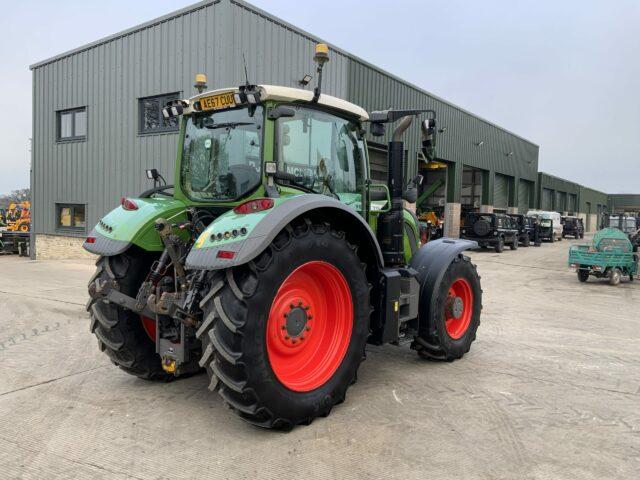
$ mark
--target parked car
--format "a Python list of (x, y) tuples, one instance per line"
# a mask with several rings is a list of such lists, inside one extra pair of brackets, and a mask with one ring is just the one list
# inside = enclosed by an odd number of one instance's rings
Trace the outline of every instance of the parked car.
[(480, 247), (484, 248), (490, 246), (498, 253), (502, 252), (505, 245), (509, 245), (512, 250), (518, 249), (519, 233), (517, 226), (511, 217), (505, 214), (483, 213), (478, 213), (472, 212), (465, 215), (464, 224), (461, 228), (461, 238), (477, 241)]
[(567, 216), (569, 217), (564, 217), (562, 237), (572, 236), (576, 239), (580, 238), (580, 239), (584, 238), (584, 226), (582, 218)]
[(543, 240), (547, 240), (554, 242), (557, 240), (562, 240), (563, 228), (561, 219), (561, 215), (557, 212), (552, 211), (534, 210), (528, 210), (527, 216), (540, 218), (540, 238)]
[(534, 239), (534, 229), (533, 218), (522, 214), (508, 214), (516, 223), (518, 229), (519, 235), (519, 241), (523, 246), (528, 247)]

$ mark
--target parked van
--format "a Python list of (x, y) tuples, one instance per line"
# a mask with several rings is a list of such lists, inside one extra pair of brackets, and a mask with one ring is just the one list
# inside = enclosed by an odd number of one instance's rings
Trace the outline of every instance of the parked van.
[(532, 217), (537, 217), (541, 220), (541, 224), (543, 223), (542, 220), (552, 220), (552, 232), (549, 239), (553, 242), (562, 240), (563, 228), (561, 216), (558, 212), (552, 211), (532, 210), (527, 211), (527, 216)]

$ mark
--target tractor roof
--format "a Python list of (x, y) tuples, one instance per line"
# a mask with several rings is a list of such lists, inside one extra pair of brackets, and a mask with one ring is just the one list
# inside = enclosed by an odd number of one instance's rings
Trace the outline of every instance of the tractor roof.
[[(259, 85), (262, 101), (267, 100), (271, 100), (285, 102), (303, 102), (310, 103), (314, 95), (312, 91), (281, 86), (265, 85)], [(324, 106), (347, 113), (358, 118), (362, 121), (366, 121), (369, 117), (367, 112), (362, 108), (354, 104), (339, 98), (322, 93), (317, 103)], [(201, 98), (227, 92), (237, 92), (240, 90), (236, 87), (234, 88), (226, 88), (209, 91), (194, 96), (189, 99), (191, 106), (197, 100)], [(192, 109), (187, 109), (186, 113), (191, 113)]]

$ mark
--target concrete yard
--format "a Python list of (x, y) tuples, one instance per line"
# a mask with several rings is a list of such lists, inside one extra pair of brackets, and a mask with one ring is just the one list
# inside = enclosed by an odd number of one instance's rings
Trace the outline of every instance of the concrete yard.
[(60, 479), (302, 478), (495, 479), (637, 479), (640, 466), (640, 282), (624, 282), (616, 288), (592, 279), (583, 285), (566, 266), (568, 241), (496, 254), (488, 251), (472, 253), (483, 280), (484, 309), (477, 339), (467, 357), (452, 363), (423, 362), (408, 347), (371, 347), (345, 403), (335, 408), (330, 416), (288, 433), (259, 430), (238, 420), (208, 389), (205, 374), (166, 384), (140, 381), (115, 368), (98, 349), (85, 311), (86, 283), (94, 269), (90, 261), (30, 261), (16, 257), (0, 257), (0, 474), (1, 478)]

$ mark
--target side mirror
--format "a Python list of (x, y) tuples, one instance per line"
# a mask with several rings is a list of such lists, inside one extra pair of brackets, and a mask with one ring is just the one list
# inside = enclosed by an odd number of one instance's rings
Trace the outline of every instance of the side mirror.
[(372, 122), (370, 125), (370, 132), (372, 136), (379, 137), (384, 135), (386, 130), (385, 124), (381, 123)]
[(428, 161), (434, 161), (436, 158), (436, 122), (435, 118), (430, 118), (425, 120), (421, 123), (422, 143), (422, 150), (425, 157)]
[(418, 194), (417, 193), (417, 189), (418, 188), (414, 187), (406, 190), (405, 191), (403, 195), (403, 199), (410, 203), (416, 203)]
[(155, 169), (147, 169), (145, 172), (148, 179), (151, 180), (157, 181), (160, 179), (160, 175), (157, 169), (153, 168)]

